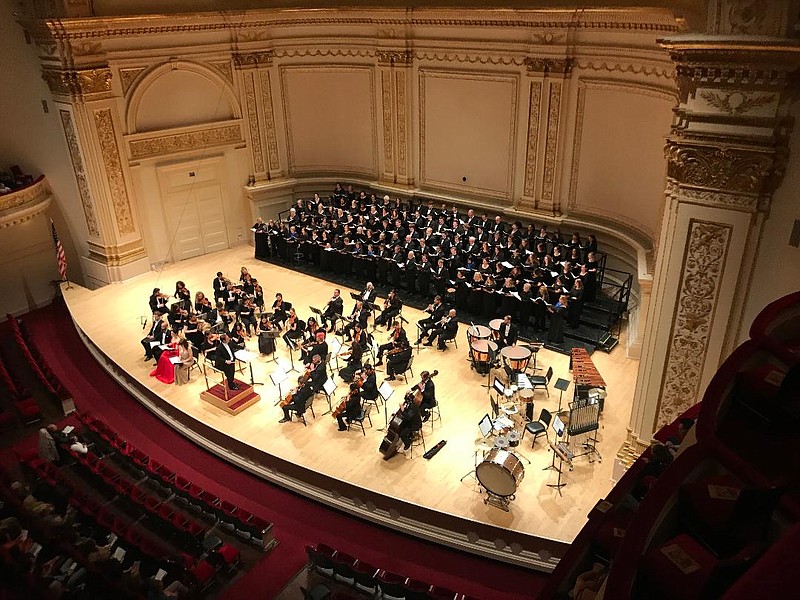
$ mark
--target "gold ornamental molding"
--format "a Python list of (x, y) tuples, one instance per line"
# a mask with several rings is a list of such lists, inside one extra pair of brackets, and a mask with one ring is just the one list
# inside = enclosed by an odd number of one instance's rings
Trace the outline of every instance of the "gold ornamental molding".
[(143, 134), (128, 138), (128, 153), (131, 159), (143, 159), (218, 146), (244, 144), (240, 123), (217, 126), (207, 126), (202, 130), (184, 131), (167, 134), (142, 136)]
[(103, 159), (118, 231), (122, 236), (135, 233), (135, 226), (133, 214), (126, 186), (116, 136), (111, 109), (104, 108), (94, 111), (94, 117), (101, 153)]
[(542, 83), (538, 81), (531, 81), (529, 110), (528, 137), (524, 184), (524, 195), (529, 198), (533, 198), (535, 193), (535, 181), (537, 157), (537, 152), (539, 141), (539, 128), (540, 120), (539, 116), (541, 104)]
[(107, 67), (102, 67), (87, 69), (63, 69), (44, 67), (42, 71), (42, 76), (54, 96), (66, 97), (71, 99), (82, 100), (88, 97), (95, 98), (102, 95), (110, 94), (112, 74), (111, 69)]
[(278, 142), (273, 105), (270, 72), (267, 70), (263, 70), (259, 72), (260, 77), (261, 97), (262, 103), (266, 142), (266, 150), (268, 161), (268, 170), (271, 172), (280, 172), (280, 162), (278, 148)]
[(127, 68), (119, 69), (119, 77), (123, 95), (127, 95), (127, 93), (133, 83), (141, 73), (145, 71), (146, 67), (138, 67), (136, 68)]
[(679, 139), (671, 139), (666, 143), (667, 175), (681, 185), (728, 194), (737, 194), (755, 196), (774, 193), (782, 178), (785, 158), (779, 148), (756, 148), (734, 147), (721, 143), (694, 143)]
[(70, 111), (61, 109), (60, 115), (66, 139), (83, 209), (89, 235), (96, 238), (100, 236), (99, 224), (95, 212), (92, 197), (76, 132)]
[(27, 222), (45, 212), (51, 203), (51, 194), (44, 176), (40, 176), (35, 182), (21, 189), (0, 195), (0, 229), (4, 229), (9, 227)]
[(747, 94), (737, 91), (726, 93), (720, 93), (712, 91), (703, 91), (698, 95), (712, 106), (732, 116), (736, 116), (743, 115), (750, 112), (755, 109), (772, 104), (776, 101), (776, 94)]
[(573, 59), (568, 57), (562, 58), (549, 58), (525, 57), (524, 62), (526, 70), (529, 74), (556, 75), (568, 76), (572, 70), (573, 64)]
[(384, 155), (385, 174), (391, 176), (394, 171), (394, 157), (393, 148), (394, 144), (393, 133), (393, 117), (394, 111), (391, 74), (389, 70), (384, 70), (381, 74), (381, 97), (383, 129)]
[(397, 64), (402, 65), (410, 65), (413, 61), (413, 52), (409, 50), (379, 50), (375, 52), (379, 64), (388, 64), (393, 65)]
[(397, 98), (397, 160), (398, 174), (402, 176), (406, 176), (406, 159), (407, 155), (406, 150), (407, 139), (406, 126), (406, 73), (402, 70), (395, 71), (395, 86)]
[(547, 127), (545, 143), (544, 170), (542, 186), (542, 200), (548, 203), (547, 209), (551, 208), (556, 212), (556, 208), (553, 203), (556, 156), (557, 152), (559, 127), (560, 123), (561, 93), (562, 91), (560, 83), (555, 84), (551, 83), (549, 93)]
[(243, 75), (245, 102), (250, 139), (251, 151), (253, 162), (253, 167), (256, 174), (264, 173), (266, 170), (264, 159), (263, 148), (257, 108), (255, 71), (251, 71)]
[(264, 51), (242, 53), (234, 53), (232, 56), (234, 64), (237, 69), (264, 67), (268, 67), (272, 65), (274, 57), (274, 52), (270, 50)]
[(721, 285), (734, 228), (728, 224), (691, 219), (689, 223), (678, 291), (676, 310), (670, 332), (667, 355), (653, 430), (658, 430), (664, 425), (672, 422), (687, 409), (699, 401), (700, 387), (710, 340), (711, 329), (719, 298)]
[(106, 265), (110, 267), (116, 267), (124, 265), (146, 257), (146, 252), (141, 239), (126, 244), (105, 246), (91, 241), (88, 242), (89, 258)]

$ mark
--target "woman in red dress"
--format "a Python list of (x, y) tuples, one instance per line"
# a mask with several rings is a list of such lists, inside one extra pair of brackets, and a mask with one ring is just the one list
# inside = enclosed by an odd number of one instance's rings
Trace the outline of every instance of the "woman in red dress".
[(160, 356), (156, 367), (149, 375), (154, 376), (160, 381), (167, 384), (173, 384), (175, 375), (174, 370), (174, 366), (170, 359), (178, 355), (178, 346), (180, 339), (177, 335), (173, 333), (170, 343), (168, 344), (169, 348), (165, 349)]

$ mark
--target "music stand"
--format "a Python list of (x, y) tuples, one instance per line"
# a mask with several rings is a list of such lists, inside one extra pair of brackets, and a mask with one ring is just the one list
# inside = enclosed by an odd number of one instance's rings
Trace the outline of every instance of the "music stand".
[(293, 345), (289, 345), (290, 359), (290, 368), (286, 370), (288, 371), (286, 372), (300, 372), (294, 367), (293, 354), (293, 353), (295, 349)]
[[(488, 439), (493, 434), (493, 423), (488, 413), (486, 413), (477, 424), (484, 440)], [(460, 480), (462, 482), (468, 477), (473, 477), (477, 483), (478, 482), (477, 475), (477, 456), (480, 449), (476, 448), (474, 451), (474, 464), (473, 469), (463, 476)]]
[(394, 390), (389, 383), (385, 381), (381, 385), (378, 390), (380, 395), (384, 402), (385, 424), (384, 428), (378, 431), (383, 431), (388, 430), (388, 402), (389, 398), (394, 394)]
[(568, 389), (570, 382), (567, 380), (559, 377), (554, 385), (554, 388), (559, 390), (560, 392), (558, 409), (557, 410), (557, 415), (568, 411), (562, 410), (562, 403), (563, 393)]
[(287, 381), (289, 375), (283, 369), (279, 367), (276, 371), (270, 374), (270, 378), (273, 384), (278, 387), (278, 391), (279, 395), (278, 399), (275, 404), (276, 407), (280, 403), (283, 398), (281, 384)]
[(332, 400), (335, 396), (336, 385), (330, 377), (326, 379), (323, 385), (323, 390), (327, 396), (329, 407), (329, 411), (323, 414), (328, 414), (332, 412)]
[(340, 367), (338, 361), (338, 354), (343, 346), (341, 342), (335, 337), (331, 337), (331, 340), (329, 346), (329, 351), (331, 355), (335, 360), (335, 370), (339, 371)]
[(423, 332), (423, 328), (420, 324), (419, 322), (415, 323), (418, 332), (417, 335), (417, 340), (415, 344), (417, 354), (419, 353), (420, 349), (420, 345), (422, 337)]
[(312, 313), (313, 313), (321, 317), (322, 315), (322, 311), (319, 309), (312, 306), (308, 306)]
[(275, 349), (272, 353), (271, 358), (268, 358), (266, 362), (272, 361), (277, 363), (277, 345), (276, 341), (280, 334), (278, 331), (271, 330), (263, 332), (258, 335), (264, 335), (268, 338), (272, 339)]
[[(563, 496), (561, 489), (562, 487), (566, 486), (566, 482), (561, 481), (563, 471), (561, 467), (565, 461), (569, 464), (571, 469), (572, 463), (572, 458), (571, 453), (568, 448), (564, 447), (560, 444), (555, 444), (552, 442), (547, 442), (554, 453), (553, 464), (545, 469), (546, 470), (552, 468), (558, 472), (558, 479), (556, 484), (546, 484), (547, 486), (557, 490), (560, 496)], [(555, 467), (555, 457), (557, 456), (559, 460), (559, 467)]]
[(263, 382), (254, 382), (253, 368), (252, 363), (256, 355), (253, 353), (244, 349), (239, 349), (234, 354), (235, 359), (248, 364), (251, 378), (250, 386), (253, 387), (256, 385), (263, 385)]
[(350, 298), (356, 301), (363, 301), (362, 295), (358, 293), (352, 292), (350, 292)]

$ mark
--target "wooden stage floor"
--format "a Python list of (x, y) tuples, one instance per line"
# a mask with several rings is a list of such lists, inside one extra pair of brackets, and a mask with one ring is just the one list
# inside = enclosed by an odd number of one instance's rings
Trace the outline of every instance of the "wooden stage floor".
[[(517, 450), (523, 458), (525, 473), (508, 513), (484, 503), (484, 496), (472, 478), (459, 480), (474, 467), (479, 420), (490, 410), (485, 384), (488, 380), (469, 368), (464, 325), (460, 325), (457, 350), (452, 345), (444, 352), (423, 346), (415, 358), (414, 372), (440, 370), (435, 385), (443, 419), (432, 431), (429, 423), (424, 424), (428, 449), (441, 439), (448, 442), (432, 460), (425, 460), (417, 450), (410, 461), (401, 454), (385, 462), (377, 449), (382, 441), (383, 409), (374, 415), (364, 437), (359, 427), (340, 433), (331, 415), (320, 416), (328, 409), (323, 395), (315, 399), (316, 420), (309, 417), (307, 428), (300, 422), (278, 424), (282, 411), (274, 405), (279, 394), (268, 378), (277, 364), (260, 356), (254, 364), (255, 380), (266, 383), (256, 388), (263, 400), (234, 417), (198, 398), (205, 387), (203, 377), (193, 373), (190, 384), (182, 387), (164, 384), (149, 376), (153, 363), (142, 361), (142, 317), (149, 316), (148, 297), (155, 286), (172, 293), (176, 279), (183, 280), (194, 295), (199, 289), (211, 296), (213, 278), (218, 270), (235, 279), (244, 264), (262, 284), (268, 305), (278, 290), (296, 307), (301, 318), (309, 317), (308, 305), (323, 307), (332, 294), (333, 284), (253, 259), (251, 246), (240, 247), (166, 266), (161, 273), (147, 273), (122, 284), (115, 284), (93, 291), (75, 285), (62, 291), (74, 321), (100, 350), (135, 379), (174, 406), (211, 427), (263, 451), (355, 485), (462, 518), (567, 543), (574, 539), (594, 504), (610, 490), (614, 455), (624, 441), (639, 362), (626, 358), (622, 343), (611, 354), (595, 353), (592, 358), (607, 383), (608, 394), (598, 436), (598, 448), (605, 460), (591, 462), (585, 457), (575, 459), (573, 472), (565, 471), (563, 496), (546, 484), (556, 482), (557, 473), (548, 469), (552, 454), (541, 436), (533, 449), (528, 435)], [(543, 349), (538, 355), (538, 367), (554, 367), (553, 384), (558, 376), (571, 381), (567, 357)], [(536, 393), (535, 414), (543, 408), (556, 411), (559, 393), (551, 389), (549, 399), (543, 390)], [(424, 316), (420, 311), (404, 306), (409, 338), (414, 339), (413, 323)], [(390, 415), (409, 386), (400, 379), (392, 383), (396, 391), (389, 404)], [(282, 340), (278, 340), (278, 355), (288, 363), (288, 351)], [(343, 288), (346, 315), (352, 306), (348, 291)], [(374, 333), (380, 344), (387, 338), (382, 327)], [(336, 377), (338, 395), (341, 399), (346, 386)], [(247, 347), (257, 353), (257, 339), (249, 339)], [(572, 395), (572, 383), (564, 396), (564, 405)], [(378, 372), (379, 383), (385, 375), (382, 367)]]

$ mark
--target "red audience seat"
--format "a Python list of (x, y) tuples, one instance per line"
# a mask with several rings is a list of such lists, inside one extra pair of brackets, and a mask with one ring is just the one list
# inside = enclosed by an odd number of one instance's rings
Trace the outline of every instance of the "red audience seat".
[(214, 584), (216, 580), (216, 571), (210, 563), (204, 560), (202, 560), (188, 570), (195, 581), (200, 591), (204, 592)]

